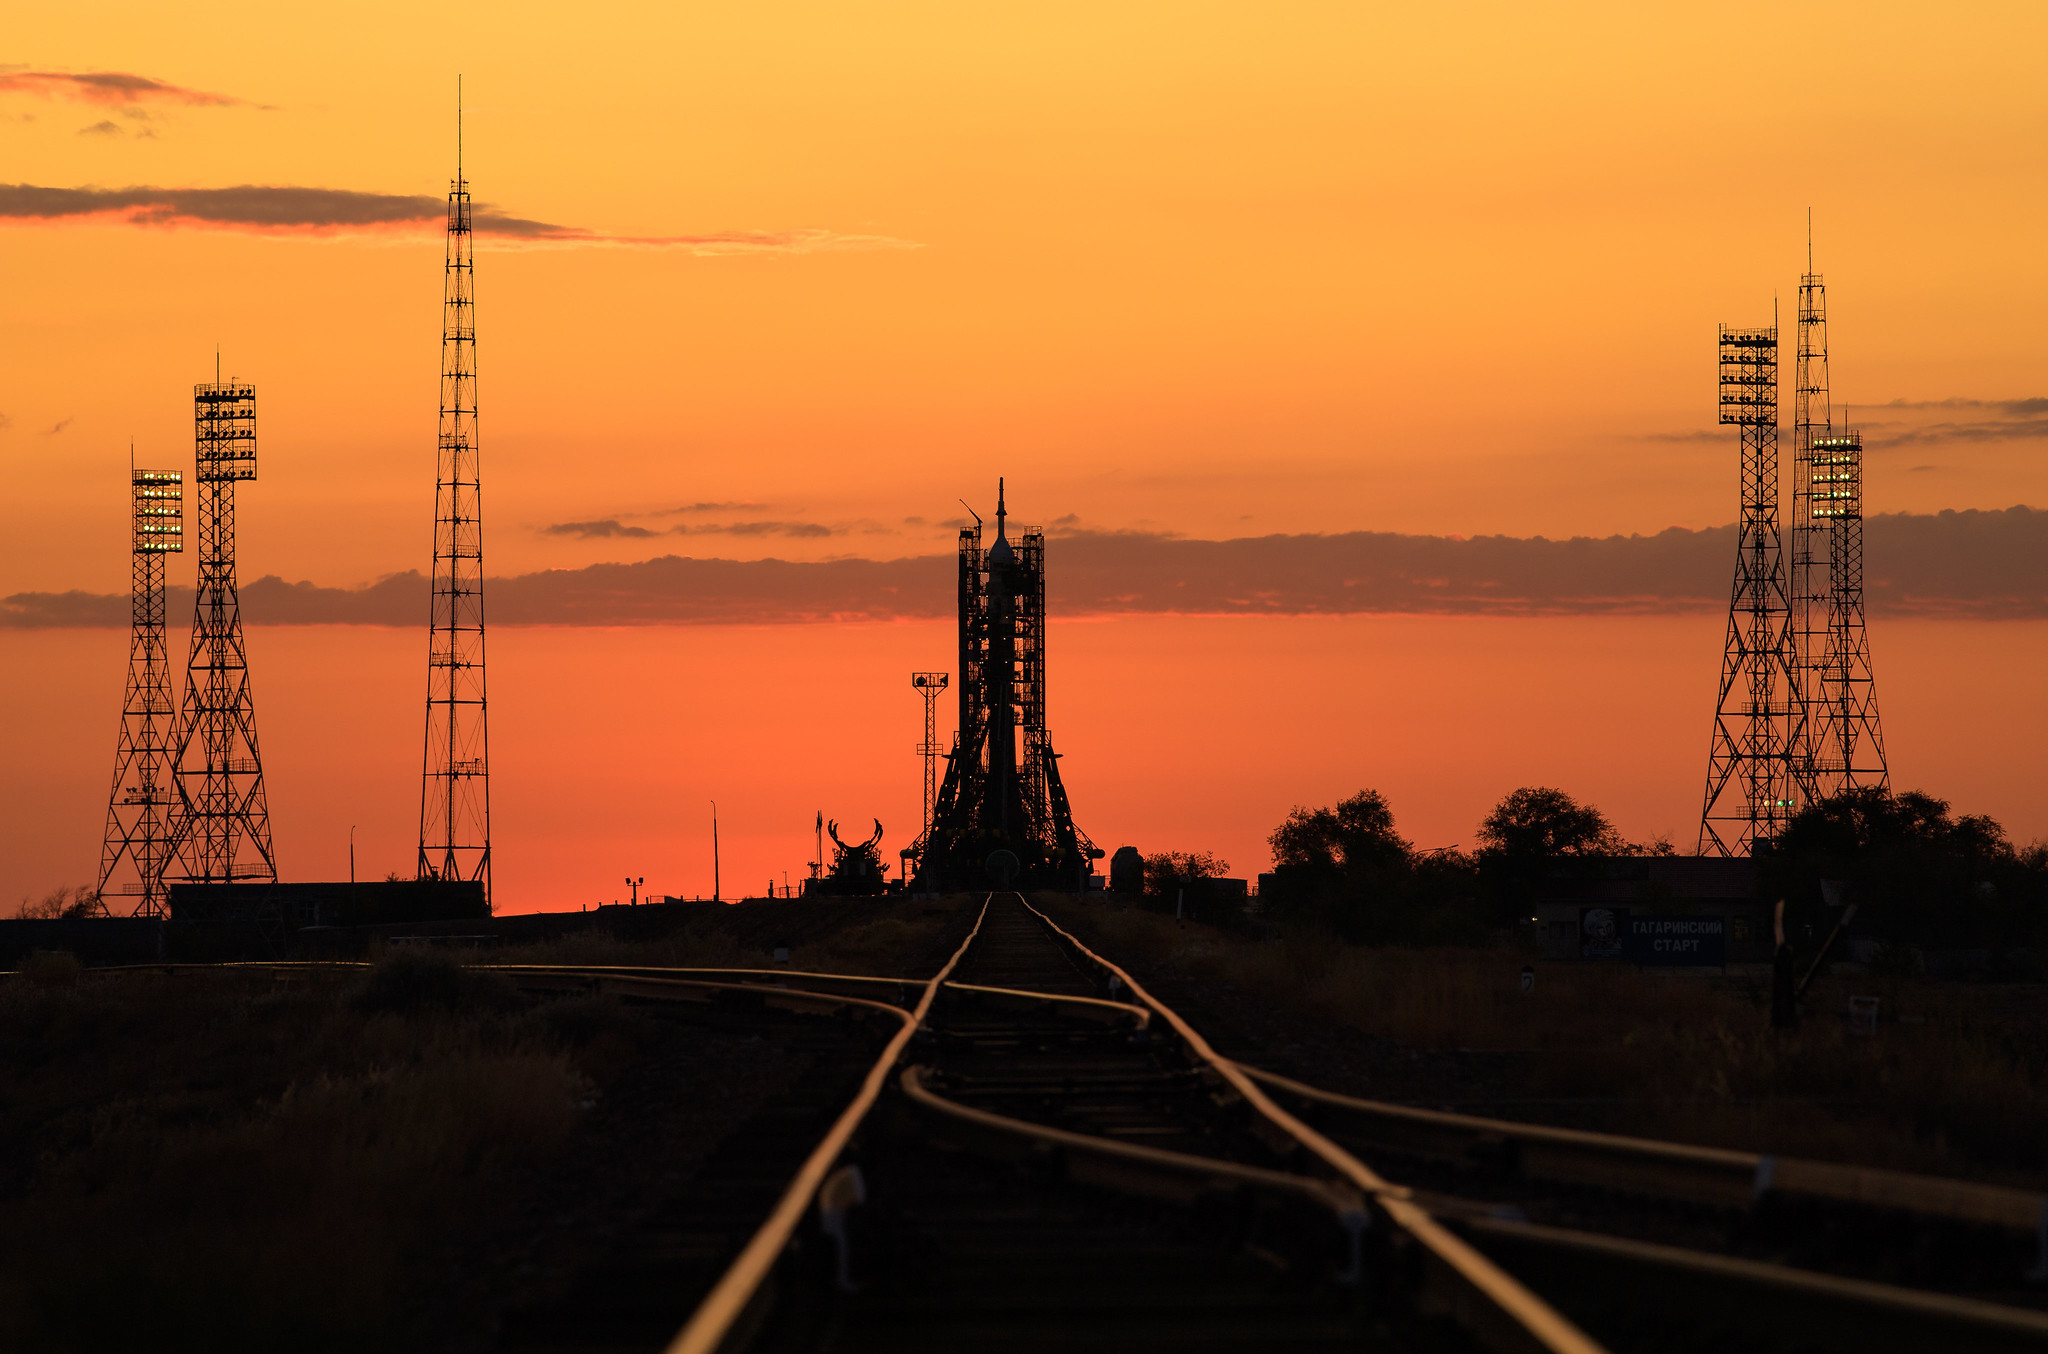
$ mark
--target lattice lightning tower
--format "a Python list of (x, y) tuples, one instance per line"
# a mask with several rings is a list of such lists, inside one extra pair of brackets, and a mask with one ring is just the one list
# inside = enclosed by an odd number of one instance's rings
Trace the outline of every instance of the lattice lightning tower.
[(1700, 854), (1749, 855), (1757, 843), (1774, 837), (1791, 814), (1796, 787), (1790, 750), (1800, 744), (1798, 687), (1787, 649), (1788, 602), (1778, 516), (1777, 329), (1720, 330), (1720, 422), (1741, 428), (1743, 503), (1726, 644), (1711, 745), (1699, 845)]
[(949, 674), (942, 672), (914, 672), (910, 683), (924, 698), (924, 726), (923, 739), (916, 750), (924, 762), (924, 810), (921, 829), (913, 850), (919, 849), (931, 826), (938, 787), (938, 761), (946, 755), (947, 748), (937, 740), (936, 709), (939, 697), (949, 686)]
[(1813, 443), (1832, 431), (1828, 357), (1826, 292), (1822, 278), (1813, 271), (1809, 228), (1808, 269), (1800, 278), (1795, 376), (1794, 459), (1789, 537), (1789, 619), (1787, 630), (1790, 663), (1798, 684), (1797, 696), (1805, 718), (1794, 721), (1795, 744), (1787, 750), (1798, 773), (1799, 788), (1809, 798), (1820, 793), (1834, 759), (1813, 705), (1823, 685), (1831, 625), (1832, 596), (1831, 533), (1829, 519), (1816, 511), (1818, 485)]
[(277, 875), (238, 598), (235, 540), (235, 483), (257, 478), (254, 387), (219, 379), (195, 387), (198, 574), (193, 631), (174, 767), (173, 850), (183, 879), (201, 883), (275, 882)]
[(458, 170), (448, 198), (444, 288), (444, 312), (427, 703), (418, 871), (421, 878), (482, 881), (488, 906), (491, 874), (487, 720), (473, 280), (474, 276), (471, 201), (461, 169), (458, 118)]
[[(165, 554), (183, 552), (183, 472), (131, 468), (132, 519), (131, 632), (130, 660), (97, 888), (102, 911), (110, 893), (134, 898), (133, 915), (159, 917), (167, 913), (166, 866), (169, 861), (174, 800), (173, 772), (177, 726), (169, 673), (165, 594)], [(133, 882), (113, 883), (124, 861), (135, 876)]]

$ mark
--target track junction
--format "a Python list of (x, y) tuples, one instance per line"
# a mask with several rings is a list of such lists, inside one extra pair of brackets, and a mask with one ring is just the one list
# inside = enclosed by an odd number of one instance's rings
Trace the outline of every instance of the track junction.
[(966, 912), (952, 957), (927, 981), (776, 970), (495, 966), (531, 994), (603, 992), (724, 1022), (790, 1022), (805, 1032), (815, 1072), (706, 1162), (684, 1196), (661, 1205), (562, 1298), (520, 1315), (502, 1333), (504, 1351), (1024, 1350), (1341, 1349), (1545, 1351), (2048, 1350), (2048, 1314), (2033, 1309), (2048, 1268), (2048, 1198), (2019, 1190), (1441, 1113), (1338, 1095), (1220, 1056), (1185, 1019), (1018, 894), (994, 894)]

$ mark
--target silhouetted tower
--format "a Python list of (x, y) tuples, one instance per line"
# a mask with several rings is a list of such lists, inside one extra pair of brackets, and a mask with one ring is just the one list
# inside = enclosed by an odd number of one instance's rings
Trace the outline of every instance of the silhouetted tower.
[(1816, 793), (1823, 796), (1861, 787), (1889, 788), (1888, 769), (1876, 699), (1863, 602), (1862, 445), (1860, 431), (1844, 427), (1813, 439), (1815, 516), (1829, 522), (1831, 585), (1829, 600), (1827, 643), (1817, 692), (1810, 697), (1810, 721), (1819, 753)]
[[(130, 660), (97, 888), (102, 911), (110, 894), (134, 898), (133, 915), (159, 917), (167, 913), (166, 867), (169, 857), (175, 796), (173, 776), (177, 723), (169, 671), (165, 594), (165, 554), (183, 552), (183, 472), (133, 468), (131, 448), (131, 633)], [(136, 879), (114, 884), (124, 861)]]
[(1817, 480), (1814, 459), (1814, 441), (1832, 430), (1828, 361), (1826, 294), (1822, 278), (1813, 271), (1810, 221), (1807, 271), (1800, 277), (1795, 375), (1794, 454), (1789, 525), (1788, 634), (1789, 661), (1798, 683), (1797, 693), (1804, 718), (1794, 721), (1795, 744), (1788, 748), (1802, 792), (1818, 793), (1831, 759), (1823, 728), (1815, 720), (1814, 702), (1821, 689), (1829, 641), (1832, 598), (1831, 534), (1829, 520), (1816, 511)]
[(220, 380), (195, 387), (198, 572), (193, 630), (174, 768), (177, 803), (173, 807), (173, 847), (180, 878), (203, 883), (276, 882), (276, 868), (239, 605), (235, 545), (235, 484), (257, 478), (254, 387)]
[(1772, 839), (1792, 813), (1797, 787), (1791, 750), (1803, 745), (1796, 673), (1790, 664), (1787, 641), (1788, 601), (1778, 516), (1777, 329), (1720, 330), (1720, 422), (1741, 428), (1742, 508), (1730, 613), (1711, 747), (1699, 844), (1700, 854), (1749, 855), (1759, 841)]
[(1014, 545), (1007, 537), (1006, 505), (1000, 480), (997, 539), (984, 551), (981, 522), (959, 534), (959, 729), (916, 868), (919, 884), (934, 888), (969, 888), (999, 882), (1004, 851), (1021, 886), (1078, 887), (1099, 854), (1088, 839), (1076, 829), (1046, 725), (1044, 540), (1041, 532), (1027, 527)]
[(938, 788), (938, 761), (948, 750), (938, 741), (936, 730), (936, 708), (939, 697), (949, 686), (949, 674), (942, 672), (914, 672), (910, 684), (923, 696), (924, 710), (923, 739), (916, 749), (924, 764), (924, 805), (918, 844), (922, 843), (925, 834), (929, 832)]
[(458, 123), (458, 170), (448, 198), (432, 597), (418, 872), (421, 878), (482, 881), (488, 906), (491, 869), (479, 454), (478, 450), (471, 200), (461, 171)]

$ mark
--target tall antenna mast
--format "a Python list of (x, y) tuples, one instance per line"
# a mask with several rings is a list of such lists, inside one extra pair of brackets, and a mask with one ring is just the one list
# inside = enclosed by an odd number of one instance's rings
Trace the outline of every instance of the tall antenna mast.
[(1826, 743), (1826, 728), (1815, 718), (1813, 704), (1820, 692), (1829, 639), (1832, 588), (1829, 521), (1816, 511), (1819, 482), (1814, 456), (1815, 439), (1827, 437), (1832, 427), (1828, 360), (1826, 292), (1822, 277), (1813, 270), (1811, 212), (1809, 208), (1806, 271), (1800, 279), (1795, 373), (1794, 448), (1789, 529), (1789, 603), (1788, 647), (1802, 717), (1794, 720), (1795, 744), (1789, 750), (1803, 797), (1816, 798), (1838, 759)]
[[(103, 912), (110, 889), (134, 898), (134, 916), (164, 917), (169, 909), (164, 873), (170, 860), (177, 725), (169, 675), (165, 594), (165, 554), (183, 552), (182, 471), (137, 469), (131, 440), (131, 639), (129, 668), (96, 894)], [(135, 877), (133, 882), (113, 883), (125, 860)]]
[(418, 872), (421, 878), (481, 882), (488, 908), (491, 876), (479, 450), (477, 442), (477, 389), (473, 287), (474, 275), (471, 202), (461, 164), (461, 96), (458, 76), (458, 167), (448, 198), (441, 377), (427, 701)]

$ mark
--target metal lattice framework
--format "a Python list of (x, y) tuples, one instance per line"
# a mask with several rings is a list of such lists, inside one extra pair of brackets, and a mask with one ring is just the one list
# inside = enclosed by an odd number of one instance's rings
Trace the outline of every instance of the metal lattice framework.
[(1792, 813), (1802, 777), (1792, 755), (1805, 741), (1798, 675), (1789, 659), (1787, 632), (1790, 613), (1778, 516), (1778, 340), (1776, 327), (1720, 330), (1720, 422), (1740, 427), (1742, 455), (1742, 510), (1728, 627), (1711, 744), (1699, 845), (1701, 854), (1748, 855), (1758, 842), (1773, 838)]
[(172, 844), (179, 878), (201, 883), (276, 882), (277, 875), (236, 581), (236, 482), (256, 479), (256, 403), (252, 385), (221, 381), (195, 386), (198, 575), (193, 630), (175, 757)]
[[(170, 858), (177, 726), (169, 669), (165, 591), (165, 555), (183, 551), (183, 475), (180, 471), (131, 469), (131, 644), (122, 715), (96, 893), (103, 911), (109, 896), (133, 897), (133, 915), (161, 917), (167, 914), (168, 895), (163, 876)], [(116, 884), (124, 863), (135, 879)]]
[(938, 770), (939, 761), (949, 750), (937, 740), (936, 710), (939, 697), (949, 688), (949, 674), (942, 672), (913, 672), (911, 680), (912, 687), (923, 697), (924, 715), (923, 738), (916, 750), (923, 762), (924, 784), (923, 816), (919, 834), (911, 849), (912, 854), (921, 849), (932, 823), (939, 781)]
[(1864, 609), (1863, 576), (1862, 445), (1860, 430), (1840, 429), (1813, 439), (1814, 514), (1829, 525), (1831, 584), (1829, 594), (1827, 642), (1819, 667), (1817, 689), (1811, 694), (1810, 717), (1817, 752), (1815, 793), (1823, 796), (1858, 787), (1889, 788), (1888, 770), (1876, 698)]
[(1007, 536), (1005, 496), (1000, 482), (996, 540), (984, 550), (982, 524), (961, 531), (959, 554), (959, 727), (916, 864), (918, 884), (931, 888), (976, 887), (995, 877), (994, 855), (1005, 850), (1016, 858), (1017, 884), (1077, 888), (1099, 853), (1075, 826), (1046, 723), (1044, 537), (1038, 529), (1024, 528), (1014, 546)]
[(1788, 748), (1802, 792), (1817, 794), (1830, 756), (1824, 744), (1825, 729), (1814, 720), (1813, 702), (1821, 687), (1829, 640), (1832, 601), (1831, 534), (1828, 519), (1816, 511), (1815, 440), (1831, 430), (1826, 293), (1821, 277), (1812, 271), (1810, 240), (1808, 269), (1799, 282), (1793, 430), (1794, 460), (1788, 528), (1789, 565), (1787, 645), (1805, 718), (1796, 722), (1797, 742)]
[(461, 172), (458, 136), (458, 172), (448, 198), (433, 573), (418, 870), (421, 878), (482, 881), (489, 904), (491, 870), (480, 478), (477, 426), (473, 237), (470, 194)]

